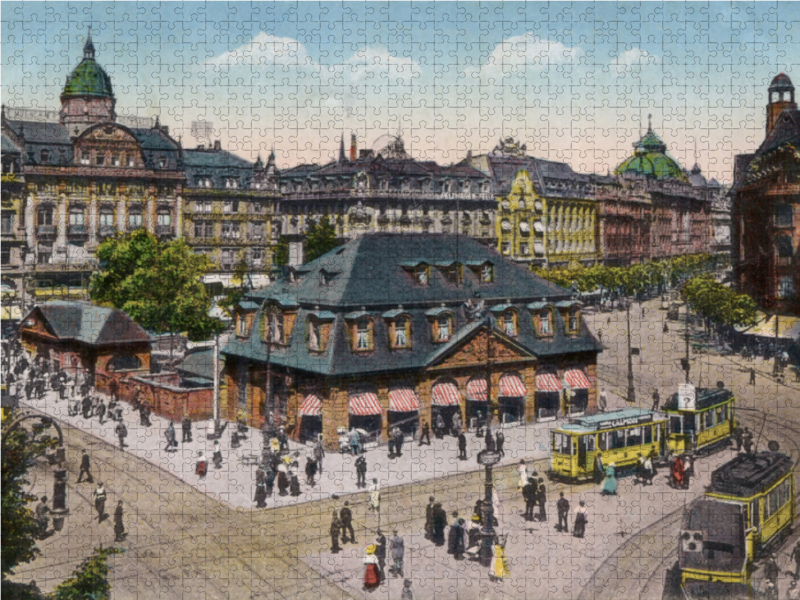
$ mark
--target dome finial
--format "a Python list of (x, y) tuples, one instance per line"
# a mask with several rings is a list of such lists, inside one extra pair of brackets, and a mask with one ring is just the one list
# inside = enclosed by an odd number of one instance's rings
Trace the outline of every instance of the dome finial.
[(95, 49), (92, 42), (91, 33), (91, 25), (89, 25), (87, 38), (84, 47), (84, 59), (95, 59)]

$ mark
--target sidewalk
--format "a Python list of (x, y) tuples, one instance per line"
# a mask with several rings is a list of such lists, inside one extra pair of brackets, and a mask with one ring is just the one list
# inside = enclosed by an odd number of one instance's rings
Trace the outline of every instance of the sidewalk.
[[(261, 432), (252, 428), (238, 449), (230, 449), (230, 437), (236, 425), (229, 424), (221, 439), (223, 465), (218, 471), (210, 461), (213, 451), (213, 442), (206, 439), (207, 421), (194, 422), (193, 427), (193, 442), (179, 445), (177, 452), (165, 452), (166, 440), (164, 433), (170, 421), (155, 415), (151, 416), (152, 427), (140, 426), (138, 415), (123, 401), (123, 420), (128, 430), (125, 451), (158, 466), (209, 496), (236, 508), (254, 508), (255, 473), (261, 454)], [(475, 460), (477, 453), (484, 448), (484, 439), (468, 433), (467, 461), (457, 461), (457, 439), (449, 436), (441, 440), (432, 437), (430, 446), (408, 441), (403, 445), (401, 457), (390, 459), (386, 446), (367, 451), (367, 483), (376, 477), (382, 488), (445, 477), (484, 469)], [(301, 494), (297, 497), (277, 495), (277, 483), (274, 495), (266, 501), (268, 507), (285, 506), (367, 491), (356, 487), (355, 457), (349, 454), (327, 453), (315, 486), (309, 487), (305, 482), (305, 458), (311, 448), (290, 440), (290, 453), (299, 452)], [(563, 420), (504, 428), (506, 455), (499, 467), (548, 457), (549, 432), (559, 426)], [(42, 400), (21, 401), (21, 405), (35, 409), (95, 436), (116, 447), (119, 443), (114, 432), (116, 421), (105, 421), (102, 426), (95, 417), (87, 421), (80, 415), (69, 417), (66, 400), (57, 399), (53, 392), (48, 392)], [(200, 450), (209, 462), (207, 477), (201, 478), (195, 474), (195, 463)], [(608, 409), (622, 408), (626, 404), (620, 399), (610, 395)], [(177, 438), (181, 439), (181, 423), (175, 423)]]

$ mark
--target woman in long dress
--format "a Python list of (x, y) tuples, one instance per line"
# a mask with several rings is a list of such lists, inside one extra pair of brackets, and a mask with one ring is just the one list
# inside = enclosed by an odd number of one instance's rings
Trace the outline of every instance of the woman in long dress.
[(521, 460), (517, 468), (518, 472), (518, 482), (517, 486), (519, 492), (527, 483), (527, 468), (525, 460)]
[(366, 547), (364, 562), (365, 566), (364, 583), (364, 590), (370, 590), (374, 589), (380, 585), (380, 573), (378, 565), (378, 560), (376, 556), (377, 547), (373, 544)]
[(573, 536), (580, 538), (584, 537), (587, 520), (586, 513), (585, 501), (581, 500), (579, 503), (579, 507), (576, 512), (575, 522), (573, 528)]
[(613, 463), (606, 468), (605, 474), (605, 478), (603, 484), (602, 495), (617, 495), (617, 480), (615, 474), (615, 464)]
[(510, 574), (505, 555), (505, 542), (501, 536), (498, 540), (493, 549), (493, 557), (492, 568), (490, 572), (490, 577), (494, 580), (501, 580)]

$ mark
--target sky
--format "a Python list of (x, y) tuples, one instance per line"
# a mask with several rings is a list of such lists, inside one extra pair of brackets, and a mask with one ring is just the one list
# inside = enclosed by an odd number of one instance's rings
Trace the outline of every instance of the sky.
[(251, 160), (275, 150), (279, 168), (306, 162), (326, 162), (336, 156), (342, 135), (348, 148), (352, 132), (361, 148), (378, 148), (399, 133), (413, 157), (448, 164), (492, 149), (508, 135), (527, 145), (529, 155), (566, 162), (578, 171), (605, 173), (624, 161), (649, 120), (672, 154), (688, 170), (696, 161), (707, 175), (730, 183), (734, 154), (755, 150), (764, 138), (767, 86), (780, 71), (800, 82), (800, 2), (715, 3), (361, 2), (208, 2), (204, 3), (158, 2), (1, 2), (2, 102), (9, 106), (57, 109), (65, 79), (80, 61), (89, 26), (99, 62), (111, 77), (119, 113), (155, 117), (189, 148), (200, 143), (192, 130), (192, 121), (208, 121), (225, 148)]

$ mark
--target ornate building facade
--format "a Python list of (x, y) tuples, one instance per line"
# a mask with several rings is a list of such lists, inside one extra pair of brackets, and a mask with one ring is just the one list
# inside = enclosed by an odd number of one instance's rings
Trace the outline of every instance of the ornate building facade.
[(800, 251), (800, 147), (800, 114), (794, 96), (795, 89), (787, 75), (781, 73), (773, 79), (768, 89), (767, 122), (767, 136), (754, 154), (737, 155), (735, 163), (735, 180), (732, 192), (733, 202), (732, 227), (732, 261), (735, 280), (740, 290), (753, 296), (763, 308), (800, 315), (800, 263), (797, 258)]

